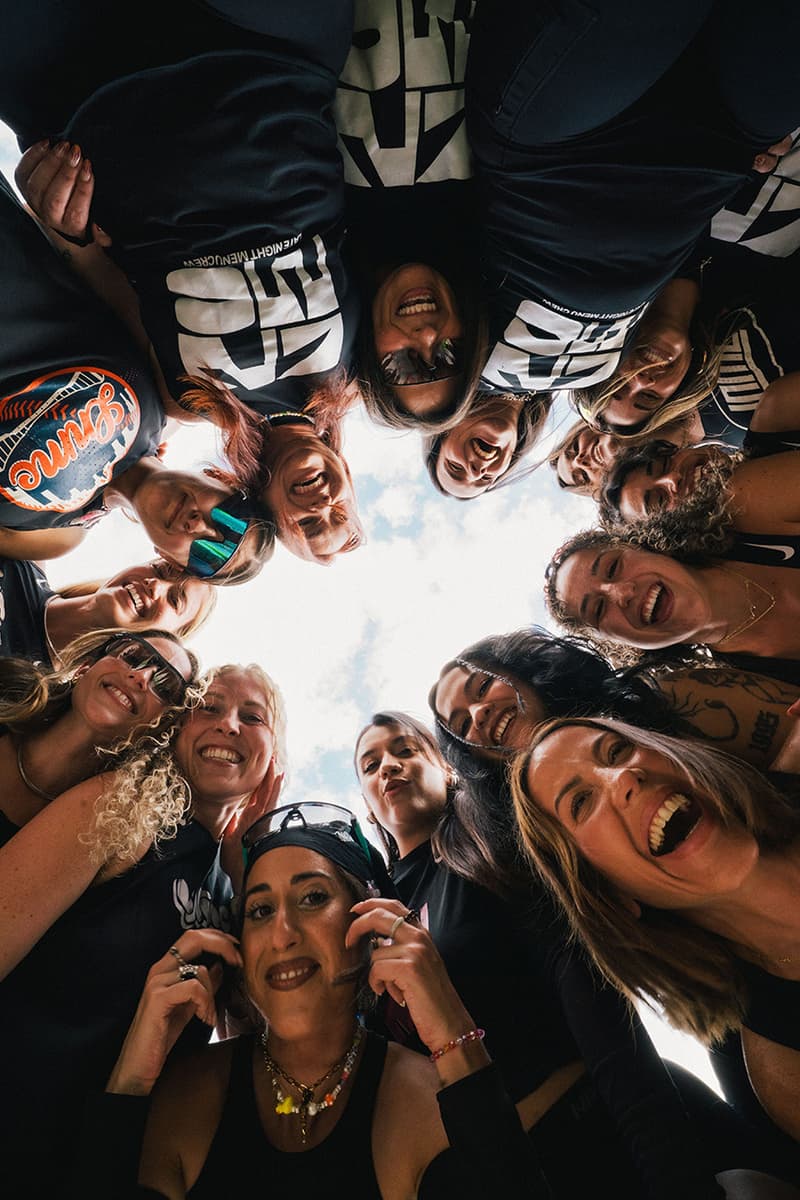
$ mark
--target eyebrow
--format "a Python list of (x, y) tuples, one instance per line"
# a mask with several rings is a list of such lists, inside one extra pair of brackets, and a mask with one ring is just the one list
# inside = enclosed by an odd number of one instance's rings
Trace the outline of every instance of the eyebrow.
[[(584, 596), (579, 607), (579, 616), (582, 621), (587, 621), (586, 613), (586, 609), (590, 599), (590, 596), (587, 592)], [(603, 555), (607, 551), (603, 550), (597, 556), (591, 566), (590, 571), (591, 576), (596, 577), (598, 566)]]
[(555, 813), (560, 816), (559, 807), (562, 800), (566, 794), (576, 786), (580, 781), (580, 776), (573, 776), (561, 789), (555, 799), (554, 804)]

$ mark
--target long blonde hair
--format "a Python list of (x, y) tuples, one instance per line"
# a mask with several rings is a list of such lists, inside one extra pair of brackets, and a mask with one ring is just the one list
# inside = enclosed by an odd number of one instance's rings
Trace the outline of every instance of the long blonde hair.
[(800, 833), (800, 817), (778, 791), (754, 768), (704, 742), (657, 733), (611, 719), (559, 718), (537, 726), (529, 749), (516, 756), (510, 767), (510, 785), (522, 851), (563, 907), (575, 937), (585, 946), (602, 974), (630, 1000), (637, 998), (662, 1009), (672, 1024), (708, 1044), (722, 1038), (729, 1029), (739, 1029), (747, 1002), (747, 990), (737, 956), (729, 940), (696, 925), (676, 911), (644, 907), (637, 918), (622, 891), (587, 860), (558, 819), (540, 806), (528, 791), (527, 778), (532, 754), (555, 730), (575, 726), (609, 730), (664, 756), (693, 789), (700, 791), (717, 819), (726, 827), (744, 827), (765, 851), (781, 848)]

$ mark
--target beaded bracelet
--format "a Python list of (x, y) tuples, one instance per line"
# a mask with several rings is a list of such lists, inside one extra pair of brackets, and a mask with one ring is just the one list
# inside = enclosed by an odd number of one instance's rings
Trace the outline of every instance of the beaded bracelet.
[(438, 1059), (450, 1051), (458, 1047), (467, 1043), (484, 1039), (485, 1035), (485, 1031), (480, 1028), (474, 1028), (464, 1034), (449, 1041), (443, 1046), (433, 1052), (429, 1055), (430, 1061), (435, 1063)]

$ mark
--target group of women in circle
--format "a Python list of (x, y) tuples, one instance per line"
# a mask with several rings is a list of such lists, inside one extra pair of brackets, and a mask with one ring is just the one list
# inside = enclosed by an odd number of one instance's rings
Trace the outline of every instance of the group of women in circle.
[[(798, 648), (793, 632), (796, 514), (779, 506), (794, 493), (796, 333), (785, 302), (796, 254), (785, 203), (766, 204), (800, 116), (793, 57), (800, 17), (791, 3), (719, 3), (525, 5), (515, 0), (304, 0), (292, 6), (244, 0), (141, 1), (111, 27), (98, 0), (7, 14), (0, 113), (20, 141), (16, 188), (0, 187), (4, 271), (0, 478), (1, 1009), (15, 1102), (0, 1126), (8, 1194), (221, 1196), (262, 1177), (271, 1188), (325, 1186), (337, 1196), (582, 1195), (602, 1183), (617, 1196), (793, 1196), (800, 1181), (797, 870)], [(467, 501), (550, 462), (554, 483), (598, 500), (601, 527), (579, 533), (553, 555), (544, 587), (563, 638), (536, 628), (489, 636), (446, 661), (430, 692), (431, 726), (392, 708), (375, 713), (355, 738), (354, 762), (373, 837), (344, 808), (281, 799), (286, 723), (279, 688), (258, 664), (201, 668), (183, 642), (212, 614), (216, 587), (253, 580), (281, 540), (293, 555), (324, 565), (365, 540), (343, 447), (343, 415), (359, 403), (378, 424), (420, 433), (423, 464), (438, 492)], [(106, 579), (53, 592), (40, 563), (70, 550), (115, 506), (138, 517), (158, 557)], [(726, 1101), (656, 1054), (632, 1002), (648, 1002), (709, 1046)], [(198, 473), (167, 469), (162, 444), (199, 419), (218, 428), (223, 466)], [(566, 396), (570, 428), (544, 452), (544, 431)], [(737, 243), (725, 230), (725, 214), (758, 213)]]

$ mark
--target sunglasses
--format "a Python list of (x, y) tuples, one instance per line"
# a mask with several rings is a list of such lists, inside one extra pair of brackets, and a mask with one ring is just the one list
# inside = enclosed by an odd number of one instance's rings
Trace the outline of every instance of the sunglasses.
[(148, 681), (148, 688), (164, 706), (179, 706), (185, 702), (188, 683), (174, 665), (161, 656), (147, 640), (134, 634), (114, 634), (98, 651), (98, 658), (105, 656), (115, 657), (134, 670), (154, 669)]
[(452, 378), (461, 372), (463, 365), (463, 340), (444, 339), (438, 346), (431, 364), (427, 363), (417, 350), (409, 348), (394, 351), (384, 356), (380, 362), (380, 368), (384, 381), (391, 386), (409, 386)]
[(209, 521), (222, 536), (221, 541), (204, 537), (195, 538), (191, 543), (186, 570), (189, 574), (204, 579), (217, 575), (229, 562), (237, 550), (253, 516), (252, 508), (246, 496), (242, 493), (234, 494), (212, 509), (209, 515)]
[(246, 865), (254, 847), (266, 839), (287, 829), (303, 829), (321, 826), (332, 832), (342, 841), (357, 844), (369, 857), (368, 844), (355, 816), (351, 811), (340, 806), (324, 802), (304, 801), (296, 804), (281, 806), (256, 821), (242, 837), (242, 848)]

